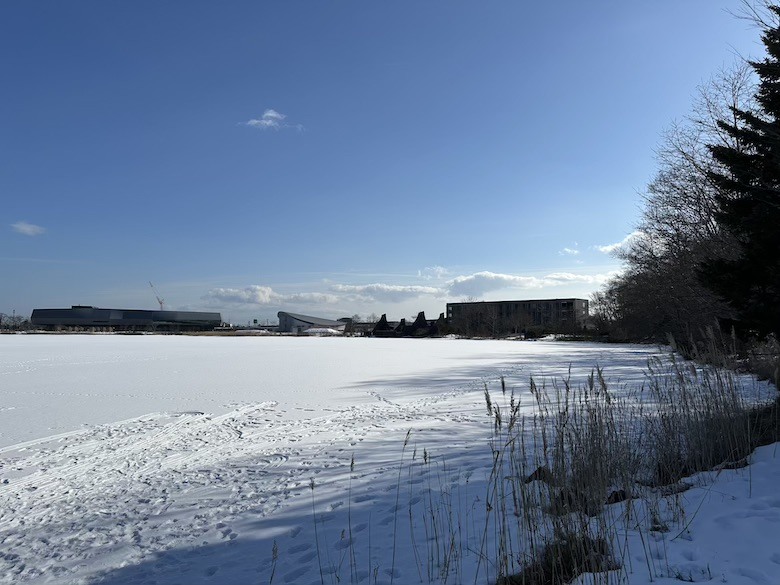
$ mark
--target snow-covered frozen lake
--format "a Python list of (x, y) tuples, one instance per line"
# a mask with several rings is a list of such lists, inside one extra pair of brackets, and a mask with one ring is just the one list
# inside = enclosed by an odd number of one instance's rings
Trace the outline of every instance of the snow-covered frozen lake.
[(328, 412), (377, 403), (378, 397), (409, 401), (447, 391), (482, 388), (480, 379), (506, 373), (518, 376), (559, 374), (572, 364), (575, 374), (583, 375), (598, 363), (609, 363), (612, 374), (625, 378), (641, 377), (641, 368), (654, 348), (584, 344), (440, 339), (406, 340), (350, 338), (51, 335), (0, 335), (0, 447), (153, 413), (202, 412), (221, 416), (239, 405), (274, 402), (276, 413), (283, 412), (285, 419), (310, 419)]
[[(485, 409), (484, 388), (500, 393), (499, 377), (533, 408), (527, 390), (529, 377), (553, 379), (570, 374), (576, 384), (601, 365), (614, 392), (633, 391), (644, 379), (645, 362), (660, 350), (651, 346), (443, 339), (405, 340), (346, 338), (18, 335), (0, 337), (0, 583), (362, 583), (429, 583), (414, 535), (423, 533), (416, 514), (434, 491), (457, 500), (465, 519), (478, 504), (492, 462), (487, 444), (493, 424)], [(474, 583), (475, 555), (466, 550), (447, 583)], [(477, 536), (464, 527), (466, 541)]]

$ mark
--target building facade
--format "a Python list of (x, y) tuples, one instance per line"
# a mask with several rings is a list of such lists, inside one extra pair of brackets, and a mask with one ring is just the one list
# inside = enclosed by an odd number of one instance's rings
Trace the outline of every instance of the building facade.
[(50, 330), (88, 330), (135, 331), (170, 332), (211, 330), (221, 325), (221, 314), (209, 312), (116, 309), (108, 309), (80, 305), (65, 309), (33, 309), (31, 323), (38, 328)]
[(530, 332), (565, 333), (580, 331), (586, 326), (588, 315), (588, 300), (575, 298), (563, 299), (519, 300), (447, 303), (447, 322), (452, 331), (464, 335), (486, 335), (490, 336), (520, 334)]

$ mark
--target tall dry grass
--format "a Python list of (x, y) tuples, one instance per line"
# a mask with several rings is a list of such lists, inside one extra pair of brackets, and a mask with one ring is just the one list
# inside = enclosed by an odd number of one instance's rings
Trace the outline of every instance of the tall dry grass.
[[(596, 368), (586, 382), (574, 387), (569, 378), (547, 385), (529, 381), (537, 408), (531, 418), (518, 416), (518, 402), (513, 392), (500, 408), (486, 389), (486, 403), (495, 421), (491, 447), (494, 463), (490, 494), (496, 502), (491, 508), (494, 549), (491, 554), (500, 584), (563, 585), (579, 574), (589, 574), (594, 583), (625, 583), (630, 568), (625, 529), (660, 532), (686, 519), (682, 494), (690, 485), (682, 481), (698, 472), (746, 466), (755, 447), (778, 440), (778, 403), (756, 404), (755, 393), (745, 388), (745, 379), (724, 368), (729, 356), (713, 352), (705, 365), (670, 355), (648, 362), (645, 385), (632, 391), (612, 392), (601, 370)], [(653, 578), (667, 574), (668, 567), (658, 566), (652, 559), (659, 557), (647, 544), (645, 548), (647, 568)]]
[[(504, 378), (484, 387), (485, 409), (490, 421), (489, 452), (491, 464), (478, 493), (465, 481), (453, 486), (446, 458), (433, 459), (425, 448), (409, 455), (411, 440), (407, 433), (398, 463), (389, 582), (395, 582), (398, 542), (410, 542), (419, 583), (460, 583), (472, 578), (474, 582), (504, 585), (563, 585), (579, 577), (578, 583), (624, 584), (632, 572), (647, 571), (651, 579), (674, 576), (659, 548), (667, 542), (656, 535), (685, 528), (687, 521), (684, 493), (692, 475), (703, 471), (745, 466), (755, 446), (778, 440), (778, 403), (755, 405), (755, 394), (745, 391), (744, 380), (722, 367), (729, 356), (716, 355), (703, 364), (670, 356), (649, 361), (643, 386), (631, 389), (610, 387), (603, 371), (596, 367), (588, 378), (575, 384), (570, 377), (555, 381), (530, 380), (527, 389), (509, 388)], [(345, 556), (349, 570), (321, 572), (322, 582), (379, 583), (381, 576), (378, 565), (367, 571), (356, 570), (363, 551), (355, 551), (349, 525), (350, 547)], [(642, 550), (631, 549), (629, 534), (638, 535)], [(411, 494), (422, 493), (422, 505)], [(331, 562), (320, 554), (320, 562)]]

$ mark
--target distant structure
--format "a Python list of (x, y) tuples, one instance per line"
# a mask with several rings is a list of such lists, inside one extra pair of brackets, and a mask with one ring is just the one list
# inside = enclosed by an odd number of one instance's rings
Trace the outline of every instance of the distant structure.
[(588, 317), (588, 300), (574, 298), (562, 299), (520, 300), (446, 303), (447, 323), (453, 332), (465, 335), (486, 335), (490, 336), (514, 334), (520, 334), (531, 332), (566, 333), (580, 331), (585, 327)]
[(372, 335), (376, 337), (430, 337), (443, 334), (446, 327), (444, 315), (442, 312), (437, 320), (427, 320), (422, 310), (417, 316), (414, 322), (410, 324), (404, 319), (398, 322), (389, 322), (384, 313), (380, 319), (373, 328)]
[(162, 299), (154, 286), (150, 280), (149, 284), (153, 291), (160, 308), (161, 311), (164, 310), (164, 299)]
[(178, 332), (211, 330), (220, 326), (222, 321), (220, 313), (205, 312), (119, 309), (107, 309), (88, 306), (77, 305), (70, 308), (52, 309), (34, 309), (30, 320), (34, 327), (49, 330), (93, 330), (169, 332)]
[(280, 311), (278, 313), (279, 325), (277, 330), (281, 333), (291, 333), (302, 334), (311, 329), (320, 330), (327, 329), (331, 329), (338, 332), (344, 332), (347, 322), (345, 321), (337, 321), (311, 316)]
[(375, 321), (356, 321), (351, 318), (343, 318), (338, 320), (346, 322), (345, 334), (355, 336), (371, 336), (376, 323)]

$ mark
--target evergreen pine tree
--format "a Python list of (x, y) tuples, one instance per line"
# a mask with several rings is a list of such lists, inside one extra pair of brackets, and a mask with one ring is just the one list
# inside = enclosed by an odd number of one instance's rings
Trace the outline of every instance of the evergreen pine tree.
[(780, 5), (767, 5), (774, 24), (765, 26), (762, 35), (767, 54), (763, 60), (749, 62), (759, 78), (756, 100), (759, 111), (754, 113), (734, 108), (735, 124), (721, 123), (721, 128), (733, 137), (738, 147), (719, 145), (709, 147), (714, 159), (722, 166), (722, 170), (711, 173), (711, 178), (719, 188), (717, 220), (721, 228), (738, 249), (736, 259), (721, 259), (708, 262), (702, 268), (702, 281), (731, 305), (737, 316), (735, 326), (744, 335), (754, 333), (762, 335), (780, 332)]

